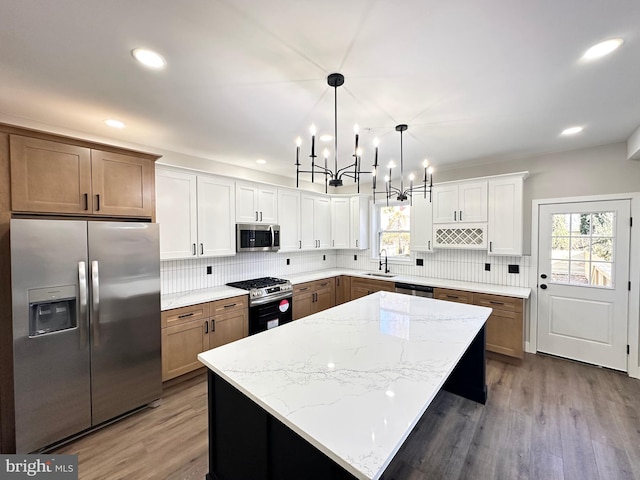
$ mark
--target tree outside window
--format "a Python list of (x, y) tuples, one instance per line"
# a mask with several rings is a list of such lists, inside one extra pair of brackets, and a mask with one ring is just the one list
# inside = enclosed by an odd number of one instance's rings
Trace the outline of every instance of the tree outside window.
[(385, 249), (388, 257), (408, 257), (410, 253), (410, 205), (397, 205), (395, 206), (387, 206), (379, 208), (379, 247), (378, 251)]

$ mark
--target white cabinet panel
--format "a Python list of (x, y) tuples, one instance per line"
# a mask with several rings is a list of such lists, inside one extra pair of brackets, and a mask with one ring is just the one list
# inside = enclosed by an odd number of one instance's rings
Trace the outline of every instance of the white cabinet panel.
[(419, 195), (415, 195), (412, 199), (411, 216), (411, 234), (410, 238), (411, 246), (411, 251), (433, 252), (433, 242), (432, 203), (429, 199)]
[(367, 249), (369, 244), (369, 238), (370, 234), (369, 229), (369, 196), (359, 195), (351, 197), (350, 202), (350, 248), (355, 249)]
[(338, 248), (345, 249), (350, 247), (351, 219), (350, 210), (351, 206), (349, 197), (331, 197), (331, 233), (332, 237), (331, 246), (334, 248)]
[(301, 196), (299, 191), (283, 189), (278, 189), (278, 206), (279, 216), (281, 252), (299, 250), (302, 248), (302, 243), (300, 227), (301, 215)]
[(316, 198), (314, 215), (315, 217), (314, 228), (315, 234), (318, 240), (318, 248), (330, 248), (331, 244), (331, 216), (330, 199), (325, 197)]
[(315, 201), (316, 197), (303, 194), (301, 194), (301, 214), (300, 221), (301, 235), (302, 249), (305, 250), (317, 248), (317, 241), (314, 230), (315, 218), (314, 214), (315, 212)]
[(253, 184), (238, 182), (236, 184), (236, 222), (247, 223), (277, 223), (277, 188), (264, 187), (257, 184)]
[(521, 256), (523, 246), (523, 176), (489, 180), (488, 189), (488, 227), (489, 255), (502, 255)]
[(192, 174), (162, 169), (159, 165), (156, 169), (156, 220), (160, 227), (160, 259), (167, 259), (191, 258), (196, 255), (197, 231), (197, 196), (196, 175)]
[(480, 181), (476, 182), (469, 182), (438, 185), (433, 187), (433, 223), (483, 222), (487, 222), (487, 181)]
[(156, 217), (160, 227), (160, 259), (172, 259), (235, 255), (235, 195), (234, 182), (225, 178), (180, 171), (176, 169), (167, 169), (157, 166), (156, 171)]
[(234, 182), (220, 177), (198, 176), (197, 182), (198, 188), (198, 255), (207, 257), (212, 256), (235, 255), (235, 224), (233, 214), (235, 207)]

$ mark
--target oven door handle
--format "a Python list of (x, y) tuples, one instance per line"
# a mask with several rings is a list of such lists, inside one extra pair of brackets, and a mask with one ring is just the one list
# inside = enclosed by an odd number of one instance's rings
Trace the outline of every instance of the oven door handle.
[(285, 292), (278, 295), (271, 296), (264, 298), (259, 298), (251, 301), (250, 306), (255, 306), (262, 305), (283, 299), (292, 298), (292, 292)]

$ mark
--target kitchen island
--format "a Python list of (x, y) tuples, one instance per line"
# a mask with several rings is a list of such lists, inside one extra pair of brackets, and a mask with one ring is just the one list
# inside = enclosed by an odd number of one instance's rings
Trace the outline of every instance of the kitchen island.
[(198, 359), (208, 367), (209, 421), (209, 479), (219, 480), (260, 479), (379, 479), (390, 462), (441, 387), (481, 403), (486, 401), (484, 325), (492, 309), (386, 292), (379, 292), (282, 326), (200, 354)]

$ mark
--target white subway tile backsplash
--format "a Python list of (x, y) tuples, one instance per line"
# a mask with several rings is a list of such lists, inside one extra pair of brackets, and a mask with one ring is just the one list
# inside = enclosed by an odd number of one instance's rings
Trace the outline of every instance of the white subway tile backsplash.
[[(280, 253), (255, 252), (241, 253), (231, 257), (205, 258), (161, 261), (161, 281), (162, 295), (216, 286), (231, 282), (266, 276), (280, 276), (332, 268), (344, 268), (371, 271), (378, 271), (378, 261), (372, 258), (369, 250), (329, 250), (323, 251)], [(399, 274), (475, 282), (489, 283), (508, 286), (527, 287), (530, 269), (530, 256), (510, 257), (488, 256), (485, 251), (452, 250), (438, 250), (433, 253), (411, 253), (410, 262), (398, 264), (394, 263), (389, 264), (391, 271)], [(508, 264), (520, 265), (520, 274), (508, 274)], [(416, 258), (423, 258), (424, 266), (416, 266)], [(491, 264), (491, 271), (484, 271), (485, 262)], [(207, 266), (212, 266), (212, 274), (206, 275)], [(286, 264), (286, 259), (290, 259), (290, 265)]]

